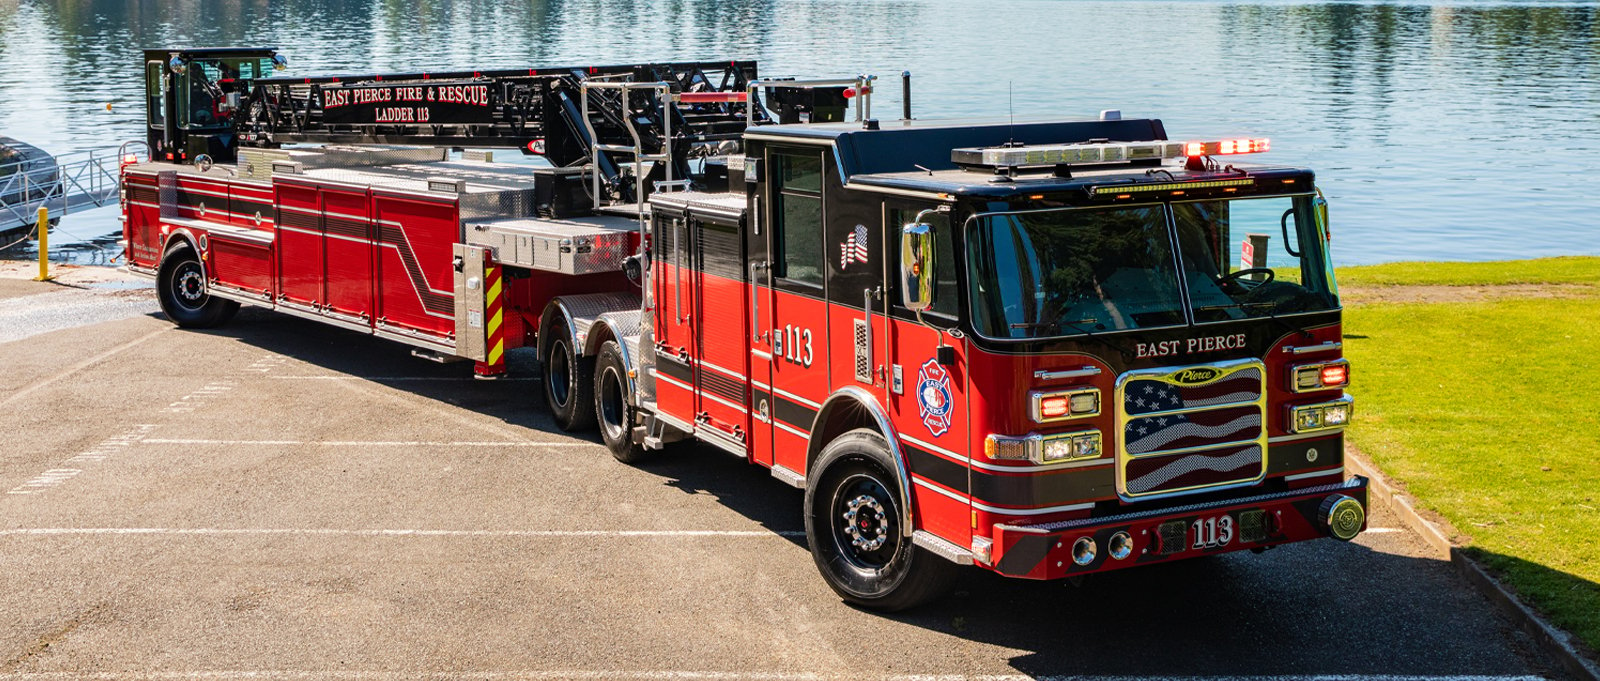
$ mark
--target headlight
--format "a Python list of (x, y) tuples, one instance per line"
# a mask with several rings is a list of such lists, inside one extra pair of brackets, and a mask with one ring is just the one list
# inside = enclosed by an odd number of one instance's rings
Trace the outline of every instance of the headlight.
[(1044, 436), (1035, 434), (1021, 437), (990, 435), (985, 442), (985, 454), (989, 459), (1027, 460), (1042, 465), (1084, 459), (1100, 458), (1102, 452), (1100, 431), (1095, 430), (1056, 434)]
[(1343, 428), (1348, 424), (1353, 412), (1353, 398), (1347, 395), (1337, 400), (1331, 402), (1291, 407), (1289, 428), (1292, 432), (1302, 433)]

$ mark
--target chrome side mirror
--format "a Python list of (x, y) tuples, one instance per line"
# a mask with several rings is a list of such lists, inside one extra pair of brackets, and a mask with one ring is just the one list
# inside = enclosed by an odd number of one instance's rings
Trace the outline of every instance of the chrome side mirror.
[(935, 246), (935, 234), (933, 225), (922, 221), (919, 213), (918, 221), (903, 225), (901, 251), (901, 289), (903, 306), (918, 313), (932, 308), (934, 298)]
[(288, 67), (288, 61), (286, 57), (280, 54), (275, 54), (272, 58), (273, 68), (278, 71), (285, 71)]
[(169, 68), (172, 73), (176, 75), (182, 75), (186, 73), (189, 64), (179, 55), (173, 55), (169, 62)]

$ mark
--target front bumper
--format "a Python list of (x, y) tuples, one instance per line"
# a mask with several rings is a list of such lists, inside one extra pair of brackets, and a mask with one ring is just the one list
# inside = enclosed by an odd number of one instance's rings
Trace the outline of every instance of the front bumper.
[[(1328, 507), (1342, 497), (1353, 498), (1364, 512), (1368, 505), (1368, 479), (1356, 476), (1340, 483), (1270, 494), (1110, 516), (1031, 525), (995, 524), (990, 566), (1001, 574), (1018, 578), (1055, 579), (1134, 566), (1263, 547), (1333, 536), (1327, 524)], [(1131, 540), (1131, 550), (1125, 558), (1112, 558), (1111, 539), (1122, 532)], [(1081, 564), (1074, 560), (1074, 544), (1079, 545), (1078, 559), (1084, 559), (1081, 538), (1093, 541), (1094, 556)], [(1360, 530), (1366, 530), (1365, 517), (1361, 518)]]

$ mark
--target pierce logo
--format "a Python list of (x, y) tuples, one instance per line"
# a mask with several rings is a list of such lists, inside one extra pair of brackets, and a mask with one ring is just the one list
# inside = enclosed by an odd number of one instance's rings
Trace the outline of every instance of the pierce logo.
[(1170, 380), (1181, 385), (1195, 385), (1211, 381), (1220, 376), (1222, 372), (1218, 369), (1212, 368), (1188, 368), (1175, 373)]
[(924, 424), (934, 437), (939, 437), (949, 430), (953, 405), (953, 396), (950, 389), (950, 377), (945, 368), (932, 359), (920, 367), (917, 391), (919, 414)]

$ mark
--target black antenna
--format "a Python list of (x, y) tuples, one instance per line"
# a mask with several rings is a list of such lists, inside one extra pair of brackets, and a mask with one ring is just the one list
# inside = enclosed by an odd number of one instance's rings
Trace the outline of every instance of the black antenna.
[(1014, 106), (1012, 89), (1013, 81), (1008, 81), (1008, 103), (1009, 129), (1007, 146), (1011, 146), (1015, 143), (1014, 134)]

